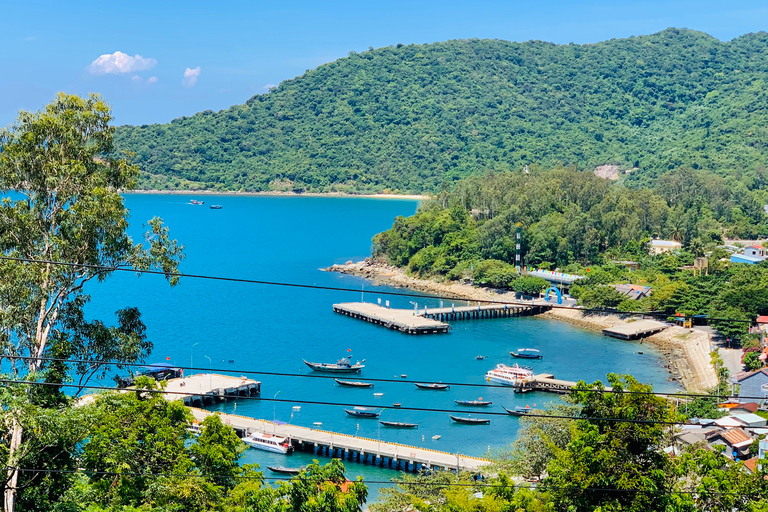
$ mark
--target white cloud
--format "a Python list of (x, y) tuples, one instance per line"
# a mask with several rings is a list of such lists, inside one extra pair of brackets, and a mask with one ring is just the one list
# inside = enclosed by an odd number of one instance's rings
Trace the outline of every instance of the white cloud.
[(87, 68), (90, 73), (95, 75), (114, 74), (121, 74), (147, 70), (155, 66), (157, 63), (156, 59), (150, 58), (145, 58), (138, 54), (132, 57), (120, 51), (117, 51), (112, 54), (106, 54), (102, 55), (93, 61)]
[(142, 78), (138, 75), (135, 75), (131, 77), (131, 80), (136, 81), (140, 81), (141, 79)]
[(193, 69), (186, 68), (182, 82), (181, 81), (182, 86), (189, 88), (193, 87), (196, 83), (201, 73), (201, 69), (199, 66)]
[(156, 83), (158, 80), (159, 79), (155, 76), (151, 76), (151, 77), (147, 79), (147, 83), (150, 84)]
[(270, 83), (266, 84), (261, 88), (264, 90), (269, 91), (272, 89), (278, 87), (274, 84)]

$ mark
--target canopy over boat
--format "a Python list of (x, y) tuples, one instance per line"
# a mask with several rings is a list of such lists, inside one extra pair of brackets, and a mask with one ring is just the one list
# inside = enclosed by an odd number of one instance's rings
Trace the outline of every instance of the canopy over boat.
[(517, 352), (511, 351), (510, 354), (514, 357), (518, 358), (535, 359), (539, 359), (543, 357), (539, 350), (531, 348), (519, 348)]

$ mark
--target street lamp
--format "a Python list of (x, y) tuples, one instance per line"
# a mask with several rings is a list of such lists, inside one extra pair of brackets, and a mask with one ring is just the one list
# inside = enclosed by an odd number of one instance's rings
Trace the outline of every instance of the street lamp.
[[(209, 373), (209, 390), (212, 390), (212, 373)], [(204, 357), (208, 359), (209, 361), (209, 371), (212, 366), (212, 362), (210, 357), (206, 355)]]
[(190, 350), (190, 378), (193, 370), (191, 369), (194, 367), (193, 362), (193, 351), (194, 347), (198, 345), (200, 343), (197, 343), (193, 344)]

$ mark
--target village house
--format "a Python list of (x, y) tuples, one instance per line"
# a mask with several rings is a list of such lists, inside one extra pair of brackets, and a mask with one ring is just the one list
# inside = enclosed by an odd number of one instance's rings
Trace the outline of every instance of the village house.
[(740, 387), (739, 395), (743, 397), (750, 397), (749, 399), (755, 401), (762, 406), (768, 404), (768, 368), (763, 368), (755, 371), (737, 375), (737, 383)]
[(617, 291), (629, 299), (635, 300), (639, 300), (650, 295), (652, 290), (650, 287), (631, 284), (623, 284), (614, 286)]
[(733, 263), (740, 263), (755, 264), (765, 260), (767, 256), (767, 249), (759, 245), (751, 245), (746, 247), (741, 254), (732, 254), (730, 260)]
[(671, 252), (682, 249), (682, 244), (679, 242), (666, 240), (654, 239), (649, 242), (650, 249), (649, 251), (651, 255), (656, 255), (668, 252)]
[(743, 458), (748, 454), (750, 445), (754, 442), (753, 438), (741, 428), (731, 428), (724, 430), (717, 430), (712, 432), (706, 436), (707, 441), (711, 446), (720, 445), (724, 445), (726, 448), (724, 454), (730, 458), (735, 459)]

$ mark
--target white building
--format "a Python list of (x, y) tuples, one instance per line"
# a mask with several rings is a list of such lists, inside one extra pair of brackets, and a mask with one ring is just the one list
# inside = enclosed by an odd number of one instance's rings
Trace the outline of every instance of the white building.
[(671, 252), (682, 249), (682, 243), (675, 241), (654, 239), (650, 241), (650, 255), (656, 255), (667, 252)]

